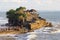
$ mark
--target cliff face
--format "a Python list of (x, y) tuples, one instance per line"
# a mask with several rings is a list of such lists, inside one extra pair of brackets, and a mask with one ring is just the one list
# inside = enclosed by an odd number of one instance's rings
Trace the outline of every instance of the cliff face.
[(45, 26), (46, 25), (46, 21), (42, 20), (36, 20), (36, 22), (34, 23), (29, 24), (31, 25), (31, 29), (33, 30), (38, 29)]

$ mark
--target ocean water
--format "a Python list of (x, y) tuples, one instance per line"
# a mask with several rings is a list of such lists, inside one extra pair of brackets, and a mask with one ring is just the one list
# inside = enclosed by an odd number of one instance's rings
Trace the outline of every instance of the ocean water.
[[(53, 23), (51, 24), (55, 25), (52, 27), (45, 27), (35, 30), (33, 31), (35, 32), (24, 33), (26, 34), (19, 34), (11, 37), (13, 38), (15, 38), (10, 40), (15, 40), (16, 39), (17, 40), (60, 40), (60, 12), (58, 11), (53, 12), (55, 11), (45, 11), (43, 12), (39, 12), (39, 14), (41, 17), (46, 19), (48, 21)], [(3, 24), (8, 23), (7, 19), (8, 20), (6, 17), (6, 13), (4, 12), (0, 12), (0, 25)], [(6, 38), (10, 39), (8, 37), (5, 38), (1, 37), (3, 38), (0, 37), (1, 40), (5, 40)]]
[(51, 21), (60, 22), (60, 11), (49, 11), (51, 12), (47, 11), (49, 12), (39, 12), (40, 16), (48, 20), (49, 21)]
[(0, 25), (7, 23), (8, 23), (8, 19), (6, 17), (6, 12), (0, 12)]
[[(38, 14), (39, 12), (39, 16), (41, 16), (41, 17), (46, 19), (48, 21), (56, 22), (60, 22), (60, 11), (39, 11)], [(0, 12), (0, 24), (3, 24), (4, 21), (4, 23), (8, 22), (8, 19), (6, 17), (6, 12)]]

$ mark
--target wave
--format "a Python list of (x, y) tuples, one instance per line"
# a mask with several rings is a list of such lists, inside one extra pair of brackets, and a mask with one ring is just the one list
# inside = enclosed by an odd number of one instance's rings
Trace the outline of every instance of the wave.
[(0, 17), (0, 25), (8, 23), (8, 19), (3, 17)]
[[(27, 33), (30, 35), (27, 36), (27, 40), (56, 40), (54, 39), (59, 40), (60, 39), (60, 36), (59, 37), (59, 38), (57, 38), (59, 34), (60, 35), (60, 26), (60, 22), (54, 22), (50, 21), (48, 22), (52, 22), (53, 26), (54, 27), (43, 27), (40, 29), (34, 30), (34, 32)], [(56, 38), (55, 39), (55, 37), (56, 37)]]
[[(60, 38), (59, 34), (60, 36), (60, 22), (52, 21), (47, 21), (50, 22), (53, 24), (53, 27), (43, 27), (39, 29), (35, 30), (33, 31), (35, 32), (31, 32), (24, 34), (18, 35), (20, 34), (13, 36), (19, 38), (16, 40), (59, 40), (59, 38), (56, 38), (59, 36)], [(1, 17), (0, 20), (0, 25), (3, 24), (8, 23), (8, 19), (5, 19)], [(7, 34), (7, 36), (8, 36), (8, 35)]]
[[(58, 30), (57, 30), (60, 24), (58, 23), (53, 22), (55, 26), (56, 25), (57, 26), (50, 28), (52, 27), (43, 27), (39, 29), (35, 30), (33, 31), (35, 32), (30, 32), (25, 34), (19, 35), (18, 34), (19, 40), (21, 39), (22, 40), (59, 40), (60, 36), (58, 35), (60, 35), (60, 31)], [(57, 27), (57, 28), (56, 29), (56, 27)], [(52, 31), (52, 29), (53, 29), (53, 30)], [(44, 30), (45, 30), (45, 31), (44, 32)], [(59, 31), (59, 32), (58, 33), (58, 31)], [(59, 37), (58, 38), (58, 36), (59, 36)]]

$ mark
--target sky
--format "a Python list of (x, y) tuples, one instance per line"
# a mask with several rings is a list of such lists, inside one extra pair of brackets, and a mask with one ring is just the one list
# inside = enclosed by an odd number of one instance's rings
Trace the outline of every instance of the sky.
[(47, 11), (60, 11), (60, 0), (0, 0), (0, 11), (6, 11), (11, 9), (15, 9), (21, 6), (25, 6), (27, 9), (34, 9), (44, 11), (42, 10)]

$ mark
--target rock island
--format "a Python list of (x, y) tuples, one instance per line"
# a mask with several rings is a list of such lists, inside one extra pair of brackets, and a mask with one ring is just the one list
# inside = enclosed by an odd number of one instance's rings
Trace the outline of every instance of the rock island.
[(20, 7), (15, 10), (12, 9), (6, 12), (7, 17), (8, 19), (8, 23), (4, 25), (8, 27), (4, 28), (0, 28), (0, 34), (16, 34), (25, 33), (33, 31), (42, 27), (49, 27), (47, 26), (52, 27), (52, 24), (48, 22), (45, 21), (47, 20), (39, 16), (38, 12), (34, 9), (31, 9), (29, 10), (24, 7)]

